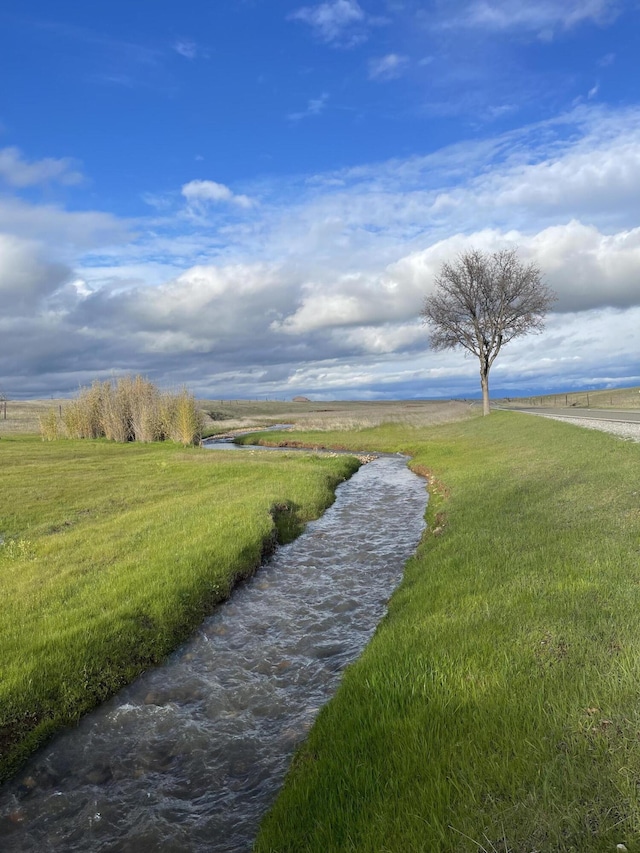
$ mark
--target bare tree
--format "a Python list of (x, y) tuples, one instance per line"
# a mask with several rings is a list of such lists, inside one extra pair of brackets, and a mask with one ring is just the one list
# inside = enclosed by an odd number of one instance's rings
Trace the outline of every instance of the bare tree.
[(540, 270), (534, 263), (522, 264), (518, 258), (516, 249), (498, 251), (491, 254), (473, 249), (460, 254), (454, 263), (444, 263), (436, 280), (435, 292), (425, 298), (421, 315), (429, 330), (431, 348), (437, 351), (462, 347), (479, 359), (484, 416), (489, 414), (489, 371), (502, 347), (513, 339), (528, 333), (542, 331), (546, 314), (557, 297), (543, 282)]

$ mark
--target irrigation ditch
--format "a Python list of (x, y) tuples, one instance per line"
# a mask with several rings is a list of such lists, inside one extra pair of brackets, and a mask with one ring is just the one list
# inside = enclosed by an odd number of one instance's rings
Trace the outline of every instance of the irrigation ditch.
[(385, 613), (386, 604), (422, 534), (427, 497), (424, 481), (407, 469), (405, 457), (380, 455), (337, 488), (335, 503), (291, 543), (280, 548), (207, 619), (190, 642), (178, 649), (162, 666), (148, 672), (35, 755), (18, 777), (0, 789), (0, 848), (6, 853), (162, 850), (166, 853), (250, 851), (260, 821), (277, 794), (297, 745), (303, 740), (319, 710), (335, 692), (343, 669), (359, 655)]

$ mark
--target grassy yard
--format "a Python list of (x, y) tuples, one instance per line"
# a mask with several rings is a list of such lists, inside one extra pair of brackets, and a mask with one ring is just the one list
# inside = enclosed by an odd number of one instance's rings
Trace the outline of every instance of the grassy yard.
[(353, 457), (321, 458), (306, 454), (261, 454), (183, 449), (171, 444), (115, 444), (104, 441), (64, 441), (44, 443), (34, 436), (4, 436), (0, 442), (1, 501), (0, 523), (0, 781), (17, 769), (26, 756), (55, 730), (72, 722), (176, 647), (228, 593), (235, 580), (253, 570), (275, 538), (290, 539), (310, 517), (316, 517), (332, 500), (335, 486), (354, 471), (358, 464)]
[(623, 842), (631, 853), (640, 847), (640, 445), (570, 425), (514, 413), (498, 412), (486, 417), (418, 431), (399, 424), (349, 433), (318, 433), (304, 437), (309, 443), (412, 453), (412, 467), (430, 476), (429, 530), (390, 605), (389, 613), (360, 659), (346, 673), (336, 697), (324, 708), (294, 763), (285, 788), (263, 825), (256, 849), (262, 853), (349, 853), (438, 853), (481, 850), (505, 853), (612, 851)]

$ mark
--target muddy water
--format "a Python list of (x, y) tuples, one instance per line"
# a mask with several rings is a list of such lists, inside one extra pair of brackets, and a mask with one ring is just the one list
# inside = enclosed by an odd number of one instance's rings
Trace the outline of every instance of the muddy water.
[(305, 736), (320, 706), (335, 692), (343, 668), (358, 656), (385, 612), (385, 605), (420, 537), (427, 496), (424, 482), (407, 470), (403, 457), (380, 457), (338, 488), (335, 504), (296, 541), (284, 547), (204, 623), (192, 641), (177, 651), (165, 665), (149, 672), (36, 755), (17, 780), (0, 791), (0, 851), (145, 853), (152, 850), (172, 853), (250, 850), (261, 818), (275, 798), (295, 748)]

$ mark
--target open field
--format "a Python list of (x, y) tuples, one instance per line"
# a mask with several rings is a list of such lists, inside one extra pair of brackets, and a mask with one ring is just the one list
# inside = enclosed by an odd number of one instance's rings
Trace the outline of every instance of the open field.
[(4, 402), (0, 408), (0, 438), (8, 434), (31, 434), (39, 433), (40, 428), (39, 419), (52, 409), (59, 411), (61, 406), (69, 401), (64, 399), (45, 399), (41, 400), (6, 401), (6, 420), (4, 416)]
[(507, 403), (514, 408), (520, 406), (527, 407), (535, 406), (542, 407), (567, 407), (609, 409), (640, 409), (640, 387), (635, 387), (607, 390), (598, 390), (562, 393), (522, 398), (515, 398), (496, 400), (496, 402)]
[[(414, 468), (429, 477), (428, 531), (381, 626), (360, 660), (347, 671), (337, 697), (322, 711), (259, 838), (257, 851), (459, 852), (610, 851), (620, 842), (640, 853), (640, 446), (564, 423), (506, 412), (476, 418), (467, 404), (244, 403), (230, 413), (240, 425), (296, 420), (321, 427), (316, 431), (270, 435), (268, 440), (409, 453)], [(0, 665), (0, 708), (5, 714), (4, 773), (54, 728), (106, 696), (176, 644), (228, 588), (230, 578), (253, 567), (275, 526), (270, 509), (283, 503), (296, 511), (277, 515), (285, 537), (328, 503), (348, 461), (289, 456), (216, 454), (168, 445), (115, 445), (104, 442), (48, 442), (4, 435), (0, 445), (5, 497), (12, 514), (0, 526), (5, 543), (0, 549), (0, 642), (7, 651)], [(232, 419), (211, 421), (226, 430)]]
[(237, 579), (254, 571), (266, 550), (298, 533), (306, 520), (317, 516), (332, 502), (335, 486), (358, 467), (354, 457), (324, 458), (307, 454), (214, 453), (198, 448), (184, 449), (171, 444), (114, 444), (104, 440), (43, 442), (36, 436), (5, 436), (0, 443), (0, 470), (2, 474), (2, 512), (0, 526), (0, 781), (18, 768), (28, 753), (57, 729), (72, 722), (176, 647), (229, 591)]
[(215, 421), (221, 429), (265, 424), (292, 423), (296, 429), (341, 430), (377, 426), (383, 423), (402, 423), (412, 426), (423, 426), (452, 421), (472, 416), (477, 411), (473, 404), (457, 401), (342, 401), (287, 403), (240, 401), (229, 403), (217, 401), (199, 401), (204, 411), (212, 411), (220, 417), (228, 417), (233, 423), (226, 420)]
[(284, 790), (262, 828), (256, 850), (266, 852), (404, 853), (408, 851), (531, 853), (535, 851), (610, 851), (623, 842), (631, 853), (640, 846), (640, 445), (564, 423), (499, 411), (488, 417), (422, 430), (395, 425), (357, 431), (300, 435), (307, 443), (410, 452), (413, 467), (430, 478), (429, 531), (390, 604), (389, 613), (359, 661), (347, 670), (337, 695), (320, 714), (306, 744), (298, 752)]
[[(205, 414), (205, 436), (232, 430), (258, 427), (281, 423), (294, 423), (297, 429), (346, 430), (353, 428), (372, 427), (391, 422), (420, 427), (461, 419), (475, 415), (480, 401), (334, 401), (312, 402), (229, 400), (198, 400), (200, 407)], [(532, 406), (551, 407), (556, 406), (631, 409), (640, 409), (640, 387), (607, 391), (574, 392), (526, 398), (509, 398), (508, 405), (515, 408)], [(64, 399), (43, 399), (26, 401), (7, 401), (7, 419), (0, 410), (0, 435), (39, 433), (39, 419), (52, 409), (57, 411), (69, 401)], [(502, 399), (495, 401), (502, 404), (508, 402)]]
[[(471, 416), (475, 411), (475, 405), (466, 402), (444, 401), (391, 401), (361, 402), (345, 401), (311, 402), (258, 401), (242, 400), (233, 401), (199, 400), (198, 404), (205, 414), (205, 435), (212, 435), (230, 430), (258, 427), (281, 423), (297, 423), (299, 428), (314, 429), (348, 429), (352, 427), (375, 426), (385, 422), (402, 422), (416, 426), (445, 422)], [(7, 420), (3, 419), (0, 411), (0, 435), (40, 433), (39, 419), (52, 409), (59, 411), (68, 401), (59, 398), (27, 401), (8, 401), (7, 406)]]

